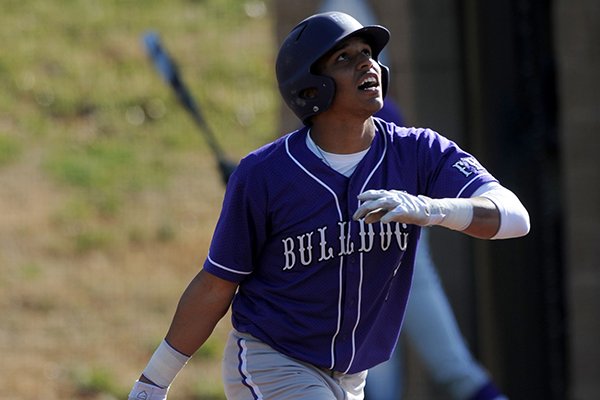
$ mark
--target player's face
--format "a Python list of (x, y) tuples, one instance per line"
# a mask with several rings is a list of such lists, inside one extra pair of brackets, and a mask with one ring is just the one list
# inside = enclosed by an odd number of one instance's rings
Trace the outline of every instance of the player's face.
[(352, 114), (367, 118), (383, 107), (383, 98), (381, 82), (381, 69), (378, 63), (372, 57), (371, 46), (363, 39), (356, 36), (343, 42), (323, 57), (316, 65), (317, 73), (331, 77), (336, 82), (336, 90), (333, 103), (327, 111)]

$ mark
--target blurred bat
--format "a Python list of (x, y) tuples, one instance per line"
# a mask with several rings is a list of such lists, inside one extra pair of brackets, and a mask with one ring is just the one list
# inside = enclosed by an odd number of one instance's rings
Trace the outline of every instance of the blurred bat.
[(154, 32), (148, 32), (143, 37), (146, 52), (153, 62), (160, 75), (173, 90), (182, 106), (187, 110), (194, 120), (216, 159), (221, 176), (224, 183), (226, 185), (237, 164), (228, 159), (217, 141), (213, 132), (210, 128), (190, 92), (187, 86), (183, 81), (175, 62), (162, 46), (158, 34)]

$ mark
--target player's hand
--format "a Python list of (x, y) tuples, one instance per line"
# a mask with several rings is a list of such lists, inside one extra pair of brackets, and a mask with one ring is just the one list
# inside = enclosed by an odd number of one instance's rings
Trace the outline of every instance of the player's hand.
[(425, 226), (435, 224), (444, 218), (444, 216), (441, 211), (431, 199), (425, 196), (415, 196), (403, 191), (391, 190), (369, 190), (358, 195), (358, 199), (363, 202), (352, 217), (356, 220), (363, 218), (366, 223), (373, 223), (379, 221), (384, 223), (397, 222)]
[(168, 388), (161, 388), (157, 386), (137, 380), (134, 385), (128, 396), (128, 400), (166, 400), (167, 398)]

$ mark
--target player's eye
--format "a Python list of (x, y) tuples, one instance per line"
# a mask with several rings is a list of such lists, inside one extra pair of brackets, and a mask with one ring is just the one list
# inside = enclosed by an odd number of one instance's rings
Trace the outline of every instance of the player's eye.
[[(344, 51), (340, 53), (335, 56), (335, 61), (338, 62), (343, 62), (348, 61), (352, 58), (351, 57), (350, 53)], [(370, 47), (363, 48), (365, 49), (360, 50), (360, 53), (364, 55), (369, 58), (372, 58), (372, 53)]]
[(336, 56), (336, 62), (348, 61), (349, 57), (348, 53), (344, 52), (342, 52)]

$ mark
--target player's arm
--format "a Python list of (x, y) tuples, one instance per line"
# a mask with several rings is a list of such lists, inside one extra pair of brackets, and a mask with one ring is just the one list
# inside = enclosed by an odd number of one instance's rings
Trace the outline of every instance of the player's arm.
[[(501, 239), (524, 236), (530, 231), (530, 221), (528, 212), (516, 195), (508, 189), (495, 182), (491, 182), (483, 185), (474, 192), (470, 200), (477, 202), (473, 210), (473, 218), (471, 223), (463, 232), (476, 237), (484, 238)], [(495, 229), (491, 228), (495, 225)]]
[(179, 302), (170, 327), (164, 341), (159, 346), (140, 377), (129, 394), (129, 399), (137, 399), (140, 392), (145, 392), (148, 400), (166, 399), (167, 392), (171, 383), (190, 358), (210, 336), (219, 320), (224, 316), (230, 305), (238, 284), (224, 280), (202, 270), (192, 280), (182, 295)]
[(462, 232), (475, 237), (486, 239), (501, 239), (524, 236), (529, 232), (530, 225), (528, 212), (517, 197), (511, 191), (496, 183), (490, 183), (484, 185), (475, 192), (471, 198), (454, 198), (432, 199), (423, 195), (415, 196), (402, 191), (390, 190), (370, 190), (360, 194), (358, 198), (362, 203), (354, 215), (354, 219), (364, 218), (365, 222), (370, 223), (380, 221), (388, 223), (393, 221), (424, 226), (437, 225)]

